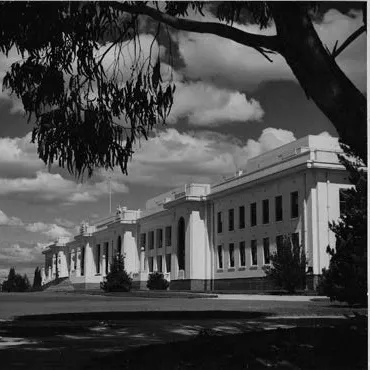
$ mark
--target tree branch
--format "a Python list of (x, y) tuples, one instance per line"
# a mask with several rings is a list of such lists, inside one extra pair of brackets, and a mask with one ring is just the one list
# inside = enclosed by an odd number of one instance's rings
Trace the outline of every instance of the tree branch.
[(335, 45), (332, 53), (331, 53), (333, 58), (335, 58), (342, 52), (353, 42), (363, 33), (366, 31), (366, 27), (367, 26), (363, 25), (350, 35), (343, 43), (338, 49), (336, 49), (337, 43), (337, 41)]
[(126, 3), (121, 3), (115, 2), (113, 6), (119, 10), (133, 14), (139, 14), (146, 15), (157, 21), (161, 22), (179, 30), (200, 33), (206, 33), (229, 39), (243, 45), (254, 48), (266, 57), (266, 52), (279, 52), (279, 42), (278, 36), (271, 36), (259, 35), (246, 32), (230, 26), (229, 25), (213, 22), (202, 22), (175, 17), (157, 10), (144, 4), (136, 3), (135, 5)]

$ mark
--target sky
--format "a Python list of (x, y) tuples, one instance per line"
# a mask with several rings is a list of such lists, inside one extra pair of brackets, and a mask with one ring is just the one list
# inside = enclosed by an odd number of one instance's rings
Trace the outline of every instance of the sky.
[[(143, 141), (138, 145), (128, 168), (128, 176), (122, 174), (118, 169), (111, 173), (98, 170), (92, 179), (77, 180), (62, 169), (55, 167), (48, 169), (38, 157), (36, 146), (30, 142), (32, 125), (27, 123), (21, 102), (4, 91), (0, 92), (0, 281), (7, 276), (10, 267), (15, 266), (17, 272), (27, 274), (32, 279), (35, 267), (43, 265), (42, 250), (59, 236), (74, 236), (81, 221), (86, 220), (92, 223), (109, 215), (108, 177), (112, 180), (112, 213), (118, 204), (133, 209), (143, 209), (147, 199), (188, 182), (214, 183), (246, 166), (248, 159), (309, 134), (338, 136), (333, 126), (312, 101), (308, 100), (283, 58), (274, 55), (272, 64), (249, 48), (216, 36), (174, 31), (171, 35), (175, 59), (173, 68), (166, 65), (167, 50), (163, 45), (158, 53), (163, 60), (162, 73), (164, 77), (171, 71), (176, 84), (175, 101), (166, 126), (157, 127), (147, 142)], [(354, 8), (343, 13), (329, 6), (315, 27), (323, 43), (332, 49), (336, 40), (342, 41), (362, 24), (362, 14)], [(364, 33), (337, 58), (337, 63), (359, 89), (366, 93), (366, 37)], [(8, 58), (0, 53), (0, 82), (11, 64), (21, 58), (13, 51)], [(144, 49), (151, 44), (152, 36), (144, 30), (140, 37)], [(235, 25), (253, 34), (261, 32), (256, 25)], [(273, 34), (275, 26), (271, 26), (262, 33)]]

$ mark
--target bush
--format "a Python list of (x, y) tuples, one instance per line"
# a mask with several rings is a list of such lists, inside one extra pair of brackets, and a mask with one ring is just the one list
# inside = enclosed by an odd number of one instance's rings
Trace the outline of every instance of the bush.
[(15, 269), (13, 266), (10, 270), (8, 275), (8, 279), (3, 282), (2, 287), (2, 291), (5, 292), (24, 292), (29, 290), (30, 288), (30, 284), (27, 275), (21, 276), (20, 274), (16, 274)]
[(111, 268), (104, 281), (100, 285), (101, 289), (107, 292), (127, 292), (131, 290), (132, 284), (132, 280), (128, 273), (124, 270), (124, 259), (122, 255), (116, 255), (113, 260), (111, 264)]
[(267, 266), (263, 268), (267, 276), (272, 279), (277, 286), (286, 290), (291, 294), (295, 293), (297, 289), (304, 289), (306, 285), (306, 265), (307, 265), (305, 252), (301, 246), (297, 245), (293, 245), (292, 239), (288, 236), (284, 236), (282, 246), (274, 253), (270, 256), (271, 266)]
[(150, 274), (149, 275), (147, 283), (147, 287), (151, 290), (165, 290), (169, 287), (169, 283), (164, 277), (163, 273), (158, 272), (154, 272)]
[(343, 145), (342, 147), (347, 157), (339, 156), (340, 161), (346, 168), (349, 174), (349, 178), (354, 187), (343, 192), (345, 202), (345, 206), (339, 220), (330, 224), (330, 229), (336, 234), (336, 244), (335, 248), (328, 247), (327, 250), (331, 257), (328, 269), (324, 269), (321, 281), (318, 287), (319, 294), (325, 295), (329, 296), (331, 300), (336, 300), (353, 304), (367, 305), (367, 241), (367, 174), (364, 170), (361, 162), (352, 156), (351, 149)]

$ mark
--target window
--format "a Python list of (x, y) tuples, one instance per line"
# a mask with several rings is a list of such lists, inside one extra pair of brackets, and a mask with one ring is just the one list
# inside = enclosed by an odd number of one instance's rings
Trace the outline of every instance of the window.
[(251, 258), (252, 266), (256, 266), (258, 261), (257, 260), (257, 241), (255, 240), (251, 240)]
[(239, 228), (242, 229), (245, 227), (245, 208), (244, 206), (240, 206), (239, 209)]
[(262, 220), (263, 224), (268, 224), (269, 222), (269, 201), (268, 199), (264, 199), (262, 203)]
[(299, 211), (298, 196), (298, 192), (296, 191), (291, 193), (291, 218), (297, 218), (299, 215)]
[(229, 267), (231, 268), (235, 267), (234, 250), (234, 243), (230, 243), (229, 246)]
[(168, 273), (171, 272), (171, 254), (166, 254), (166, 270)]
[(154, 249), (154, 231), (150, 231), (148, 234), (148, 241), (149, 249)]
[(96, 273), (99, 274), (100, 274), (100, 257), (101, 253), (100, 248), (100, 244), (97, 244), (96, 261)]
[(108, 242), (104, 243), (105, 245), (105, 273), (108, 274), (109, 268), (109, 243)]
[(82, 247), (81, 250), (81, 276), (84, 276), (85, 259), (85, 247)]
[(162, 248), (163, 244), (163, 230), (161, 229), (157, 229), (156, 232), (156, 239), (157, 237), (156, 244), (157, 248)]
[(299, 233), (292, 233), (291, 238), (293, 247), (299, 247)]
[(270, 264), (270, 242), (268, 237), (264, 238), (263, 239), (263, 244), (264, 260), (264, 264)]
[(148, 260), (148, 266), (149, 264), (148, 268), (149, 266), (149, 272), (153, 272), (153, 257), (149, 257)]
[(283, 219), (283, 215), (282, 200), (282, 196), (279, 196), (275, 197), (275, 221), (282, 221)]
[(142, 233), (140, 236), (140, 247), (145, 250), (146, 248), (146, 233)]
[(282, 249), (283, 243), (283, 235), (279, 235), (277, 236), (276, 237), (276, 248), (278, 252)]
[(233, 231), (234, 229), (234, 209), (229, 209), (228, 214), (229, 218), (228, 216), (229, 222), (229, 231)]
[(222, 233), (222, 214), (223, 213), (219, 212), (217, 214), (217, 231), (218, 233)]
[(346, 210), (346, 197), (345, 193), (346, 189), (339, 189), (339, 202), (340, 212), (340, 216), (342, 216)]
[(240, 261), (240, 266), (243, 267), (246, 265), (245, 252), (245, 241), (243, 241), (239, 243), (239, 247)]
[(218, 248), (218, 268), (221, 269), (223, 268), (223, 256), (222, 245), (219, 245)]
[(162, 272), (162, 256), (160, 255), (161, 256), (157, 256), (157, 270), (158, 272)]
[(172, 242), (172, 228), (171, 226), (167, 226), (165, 229), (165, 246), (171, 246)]
[(255, 226), (257, 223), (257, 205), (256, 203), (252, 203), (250, 206), (250, 212), (251, 226)]

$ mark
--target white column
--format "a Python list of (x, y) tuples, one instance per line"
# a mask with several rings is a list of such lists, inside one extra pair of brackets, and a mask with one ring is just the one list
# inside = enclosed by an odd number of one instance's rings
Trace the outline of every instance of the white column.
[(140, 254), (140, 272), (145, 272), (145, 248), (143, 247), (141, 247)]
[(137, 272), (136, 268), (137, 254), (136, 242), (134, 237), (133, 236), (132, 231), (125, 231), (123, 235), (123, 251), (125, 268), (128, 273), (133, 273)]
[(95, 268), (93, 252), (92, 245), (87, 241), (85, 245), (85, 264), (84, 268), (85, 276), (94, 276), (96, 272)]
[(67, 267), (67, 263), (65, 251), (59, 251), (58, 254), (58, 276), (61, 277), (67, 277), (68, 275)]
[(52, 280), (52, 266), (49, 265), (48, 270), (48, 280), (47, 278), (48, 281)]
[(50, 278), (54, 279), (56, 276), (56, 262), (57, 258), (56, 254), (53, 254), (52, 259), (52, 267), (51, 265), (52, 271), (52, 277)]
[(42, 267), (41, 270), (41, 280), (42, 278), (41, 283), (42, 285), (45, 284), (46, 281), (45, 268), (46, 267)]
[(79, 247), (77, 247), (76, 252), (76, 257), (75, 255), (76, 261), (76, 275), (77, 277), (81, 276), (81, 248)]

